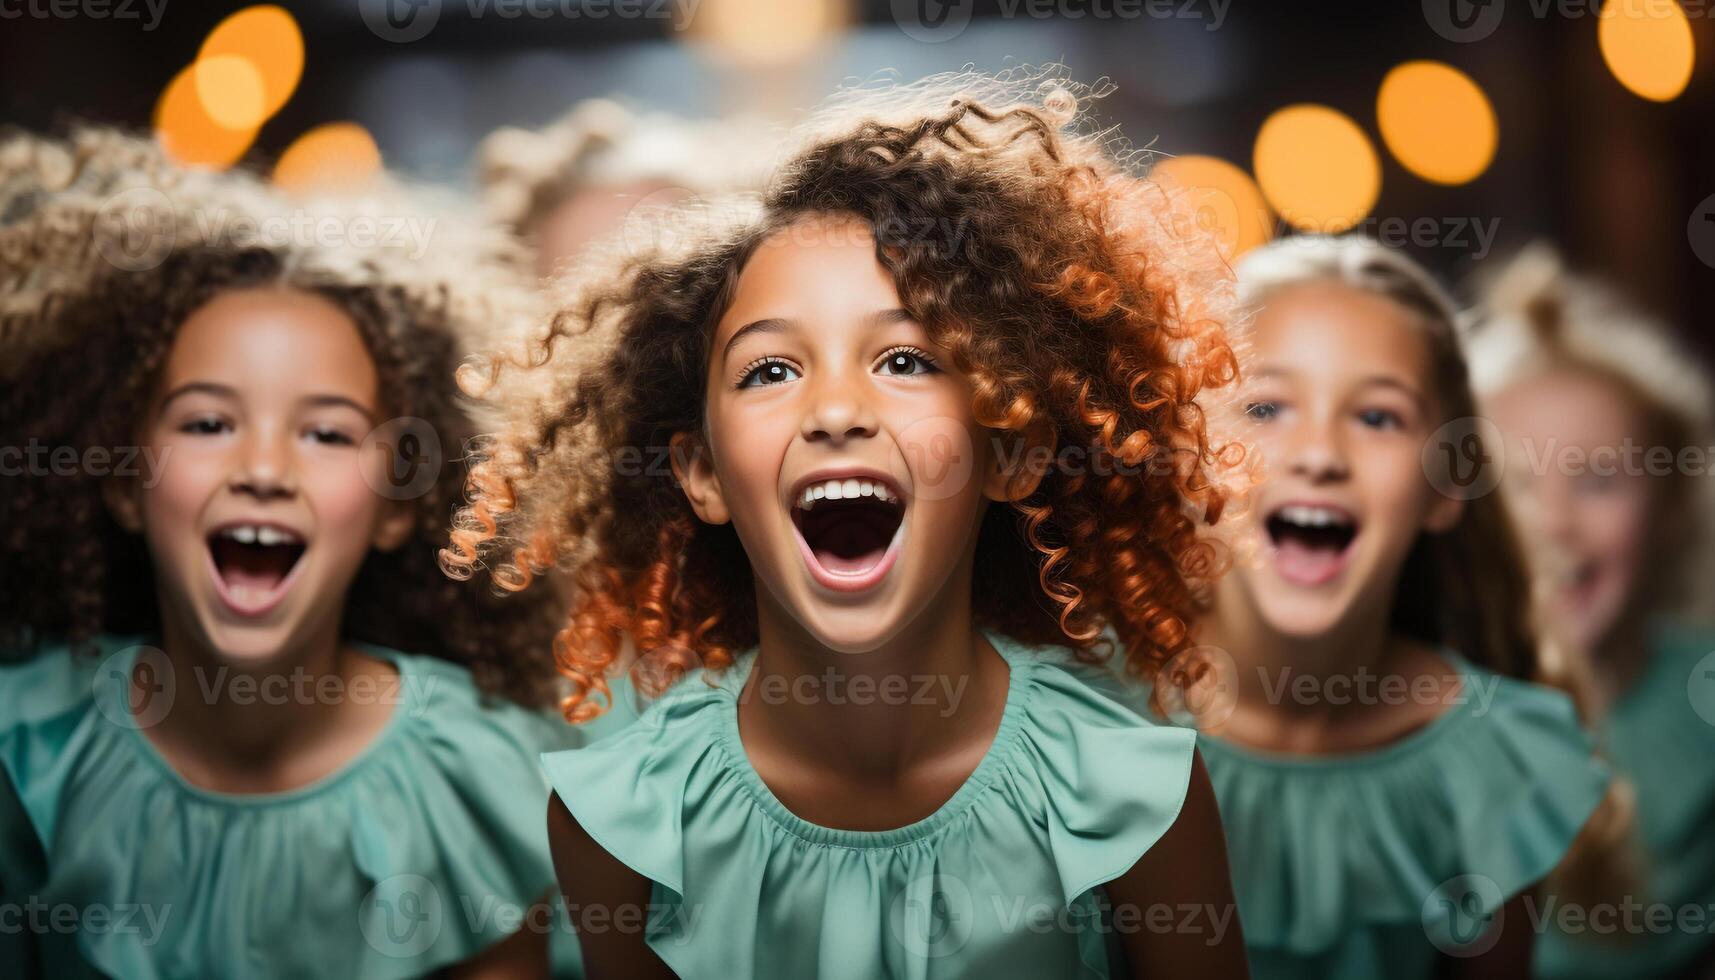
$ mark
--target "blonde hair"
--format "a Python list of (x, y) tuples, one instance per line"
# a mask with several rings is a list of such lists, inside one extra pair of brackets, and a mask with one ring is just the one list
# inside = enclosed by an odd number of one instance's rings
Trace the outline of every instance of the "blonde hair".
[[(1570, 274), (1552, 248), (1539, 242), (1524, 250), (1482, 289), (1478, 310), (1466, 326), (1475, 388), (1484, 399), (1531, 377), (1559, 370), (1589, 373), (1613, 383), (1637, 407), (1653, 431), (1648, 438), (1668, 444), (1677, 456), (1682, 448), (1715, 446), (1715, 392), (1708, 372), (1676, 343), (1667, 325), (1647, 315), (1603, 283)], [(1682, 476), (1673, 482), (1670, 510), (1692, 521), (1691, 534), (1675, 538), (1678, 558), (1655, 564), (1654, 581), (1664, 585), (1657, 598), (1656, 610), (1708, 620), (1715, 616), (1715, 592), (1698, 586), (1715, 580), (1715, 551), (1708, 538), (1715, 529), (1715, 477), (1701, 482)]]
[(779, 137), (774, 129), (759, 119), (747, 117), (689, 120), (661, 113), (637, 113), (610, 99), (590, 99), (578, 104), (564, 116), (540, 130), (504, 126), (484, 138), (477, 151), (478, 180), (491, 218), (520, 236), (527, 235), (563, 201), (580, 190), (657, 183), (703, 195), (755, 189), (766, 175)]

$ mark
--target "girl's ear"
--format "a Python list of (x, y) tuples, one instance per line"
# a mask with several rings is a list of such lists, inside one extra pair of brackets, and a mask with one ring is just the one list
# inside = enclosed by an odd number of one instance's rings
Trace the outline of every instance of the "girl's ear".
[(106, 506), (116, 523), (129, 532), (135, 534), (141, 533), (143, 528), (138, 483), (134, 477), (113, 475), (103, 479), (101, 486), (101, 493)]
[(1425, 529), (1431, 534), (1441, 534), (1452, 530), (1463, 518), (1465, 510), (1465, 500), (1446, 496), (1439, 492), (1432, 490), (1430, 503), (1425, 520)]
[(698, 518), (705, 523), (713, 525), (726, 524), (730, 519), (730, 513), (710, 455), (703, 441), (691, 433), (681, 432), (673, 435), (670, 441), (670, 457), (673, 473)]
[(413, 507), (407, 501), (388, 501), (372, 538), (371, 547), (383, 552), (390, 552), (404, 545), (410, 538), (414, 527), (416, 515)]
[(1039, 422), (1011, 438), (991, 442), (995, 450), (983, 473), (983, 495), (990, 500), (1005, 503), (1023, 499), (1035, 491), (1052, 466), (1058, 443), (1052, 427), (1044, 422)]

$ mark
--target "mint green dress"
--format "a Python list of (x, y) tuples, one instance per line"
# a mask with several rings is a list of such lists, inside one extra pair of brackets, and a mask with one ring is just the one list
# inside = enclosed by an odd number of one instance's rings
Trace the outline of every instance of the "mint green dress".
[[(737, 727), (737, 696), (756, 658), (753, 650), (723, 672), (695, 672), (675, 685), (628, 728), (589, 747), (542, 756), (552, 783), (581, 826), (612, 855), (653, 883), (646, 943), (682, 978), (820, 978), (824, 980), (979, 977), (1061, 978), (1110, 976), (1109, 930), (1102, 928), (1102, 885), (1127, 872), (1173, 823), (1183, 803), (1194, 756), (1194, 732), (1148, 723), (1092, 684), (1064, 650), (1026, 648), (1002, 635), (989, 635), (1011, 670), (1005, 707), (994, 742), (969, 778), (939, 810), (915, 824), (879, 832), (834, 829), (804, 821), (780, 803), (749, 764)], [(1162, 883), (1162, 902), (1172, 902), (1172, 883)]]
[(1501, 905), (1543, 879), (1559, 862), (1603, 796), (1610, 779), (1567, 696), (1550, 688), (1504, 678), (1449, 655), (1466, 680), (1458, 702), (1411, 736), (1376, 750), (1332, 756), (1285, 755), (1252, 750), (1205, 735), (1199, 742), (1220, 805), (1253, 977), (1263, 980), (1282, 978), (1429, 978), (1443, 950), (1467, 953)]
[[(131, 705), (125, 683), (140, 649), (132, 639), (105, 638), (99, 656), (73, 658), (62, 648), (0, 669), (0, 843), (0, 903), (35, 903), (38, 928), (8, 935), (0, 957), (32, 956), (39, 974), (58, 978), (99, 973), (122, 978), (412, 977), (468, 959), (521, 927), (515, 915), (554, 888), (544, 823), (548, 790), (536, 760), (541, 750), (571, 745), (589, 737), (551, 716), (480, 701), (467, 670), (439, 659), (363, 647), (397, 666), (401, 680), (392, 717), (371, 744), (341, 769), (307, 787), (275, 794), (233, 795), (197, 788), (176, 774), (139, 728), (159, 713), (153, 704)], [(561, 973), (578, 973), (576, 938), (562, 921), (550, 936)], [(173, 684), (174, 698), (197, 696), (204, 681)], [(77, 916), (81, 929), (56, 926), (55, 914)]]
[[(1671, 976), (1700, 962), (1709, 970), (1715, 957), (1715, 673), (1715, 633), (1666, 624), (1656, 630), (1650, 664), (1603, 721), (1602, 747), (1617, 769), (1631, 781), (1637, 797), (1634, 838), (1643, 853), (1643, 891), (1630, 897), (1637, 908), (1629, 913), (1629, 929), (1601, 936), (1587, 929), (1571, 934), (1560, 930), (1565, 920), (1555, 916), (1537, 951), (1537, 974), (1551, 980), (1629, 976)], [(1616, 899), (1614, 915), (1627, 914)]]

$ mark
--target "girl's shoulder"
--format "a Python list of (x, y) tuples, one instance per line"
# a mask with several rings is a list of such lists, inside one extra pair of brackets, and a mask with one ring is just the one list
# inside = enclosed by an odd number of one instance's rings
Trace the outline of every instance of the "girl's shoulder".
[(1662, 622), (1652, 632), (1649, 664), (1604, 718), (1602, 730), (1603, 747), (1637, 787), (1639, 795), (1649, 805), (1639, 808), (1639, 822), (1650, 847), (1681, 853), (1705, 832), (1715, 811), (1715, 768), (1709, 761), (1715, 754), (1715, 631), (1692, 623)]
[[(535, 760), (541, 750), (572, 744), (576, 731), (549, 716), (485, 700), (462, 667), (377, 647), (366, 651), (398, 666), (397, 683), (338, 691), (307, 686), (285, 696), (380, 698), (393, 706), (383, 730), (343, 767), (305, 786), (277, 793), (231, 795), (186, 781), (149, 742), (147, 733), (182, 697), (270, 697), (218, 673), (176, 678), (161, 651), (132, 639), (103, 637), (93, 655), (52, 647), (0, 672), (0, 834), (34, 844), (0, 856), (0, 881), (44, 898), (84, 906), (172, 910), (140, 929), (78, 932), (74, 956), (112, 976), (203, 975), (229, 970), (238, 948), (271, 973), (414, 976), (466, 959), (519, 928), (519, 915), (553, 884), (541, 823), (548, 792)], [(283, 906), (315, 930), (315, 943), (279, 917)]]
[[(1494, 673), (1448, 653), (1447, 660), (1461, 673), (1461, 684), (1421, 688), (1447, 703), (1419, 730), (1377, 749), (1330, 755), (1294, 755), (1257, 750), (1205, 735), (1199, 740), (1228, 832), (1236, 888), (1249, 945), (1286, 954), (1309, 956), (1328, 953), (1369, 927), (1404, 926), (1432, 929), (1474, 894), (1486, 915), (1542, 879), (1559, 863), (1605, 794), (1611, 777), (1567, 694)], [(1471, 890), (1436, 901), (1440, 891), (1474, 882)], [(1414, 696), (1409, 686), (1390, 695), (1378, 684), (1367, 696)]]
[[(1149, 722), (1104, 690), (1104, 670), (1079, 664), (1067, 651), (1026, 647), (1001, 635), (990, 636), (1010, 668), (1006, 703), (992, 745), (963, 785), (934, 813), (914, 823), (886, 831), (854, 831), (812, 824), (786, 809), (750, 765), (737, 730), (737, 707), (755, 652), (718, 674), (692, 673), (650, 706), (630, 728), (587, 747), (544, 755), (543, 763), (561, 799), (590, 838), (654, 885), (658, 911), (648, 941), (672, 968), (754, 976), (765, 955), (773, 973), (817, 972), (817, 931), (830, 923), (876, 935), (840, 946), (856, 957), (838, 971), (841, 976), (897, 975), (925, 962), (950, 975), (1003, 957), (1026, 973), (1078, 956), (1103, 975), (1107, 956), (1099, 930), (1019, 930), (1015, 916), (1095, 915), (1095, 889), (1123, 874), (1173, 825), (1184, 802), (1195, 755), (1195, 733)], [(950, 913), (945, 923), (922, 925), (928, 940), (901, 936), (899, 917), (937, 909)], [(746, 944), (764, 934), (772, 945), (765, 951)], [(936, 935), (948, 936), (945, 954), (935, 952)], [(992, 893), (1018, 901), (991, 903)]]

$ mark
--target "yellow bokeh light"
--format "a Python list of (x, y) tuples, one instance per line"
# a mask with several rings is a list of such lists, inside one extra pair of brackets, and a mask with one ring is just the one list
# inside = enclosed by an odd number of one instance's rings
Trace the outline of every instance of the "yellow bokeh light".
[(1242, 169), (1227, 161), (1212, 156), (1188, 155), (1164, 159), (1152, 168), (1150, 176), (1175, 196), (1184, 194), (1198, 228), (1215, 235), (1222, 255), (1230, 261), (1269, 240), (1272, 235), (1273, 217), (1259, 187)]
[[(286, 103), (299, 83), (304, 67), (304, 46), (301, 32), (292, 15), (277, 5), (260, 5), (244, 9), (226, 18), (211, 31), (199, 51), (198, 61), (209, 61), (226, 56), (247, 59), (252, 65), (261, 82), (261, 122), (277, 113)], [(203, 85), (205, 100), (212, 103), (211, 86)]]
[(1674, 99), (1684, 91), (1693, 72), (1695, 55), (1693, 35), (1687, 17), (1676, 0), (1607, 0), (1598, 16), (1598, 42), (1604, 61), (1623, 87), (1644, 98), (1664, 102)]
[(227, 168), (241, 159), (254, 141), (257, 131), (256, 126), (236, 130), (222, 126), (209, 116), (197, 91), (195, 70), (193, 65), (180, 72), (168, 85), (157, 104), (154, 116), (155, 135), (167, 153), (182, 164), (218, 170)]
[(1263, 195), (1286, 222), (1301, 230), (1335, 234), (1349, 229), (1369, 214), (1380, 192), (1380, 163), (1373, 145), (1354, 121), (1332, 108), (1314, 104), (1297, 104), (1277, 110), (1262, 124), (1255, 142), (1253, 168)]
[(714, 45), (721, 54), (743, 64), (755, 66), (786, 65), (801, 61), (821, 43), (842, 29), (844, 19), (843, 0), (703, 0), (704, 5), (694, 23), (694, 29)]
[(1425, 180), (1444, 185), (1462, 185), (1481, 175), (1492, 162), (1498, 143), (1498, 124), (1491, 103), (1473, 79), (1451, 66), (1435, 61), (1413, 61), (1396, 66), (1382, 81), (1377, 100), (1377, 114), (1380, 131), (1387, 148), (1406, 169)]
[(349, 122), (335, 122), (316, 127), (299, 136), (281, 155), (273, 171), (273, 179), (279, 186), (294, 192), (335, 191), (359, 186), (374, 178), (381, 170), (381, 155), (373, 138), (361, 125)]
[(210, 58), (200, 58), (192, 67), (197, 95), (208, 117), (224, 128), (241, 131), (258, 128), (266, 119), (264, 80), (250, 59), (234, 55), (218, 55)]

